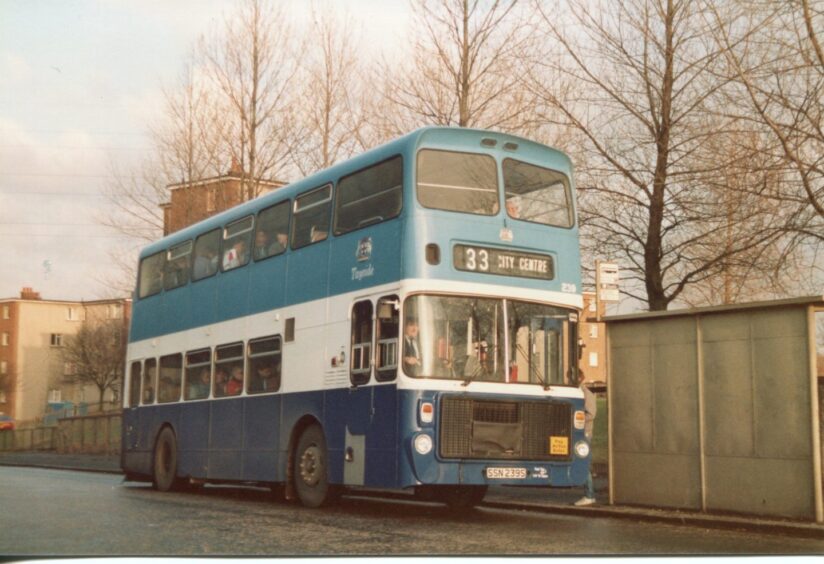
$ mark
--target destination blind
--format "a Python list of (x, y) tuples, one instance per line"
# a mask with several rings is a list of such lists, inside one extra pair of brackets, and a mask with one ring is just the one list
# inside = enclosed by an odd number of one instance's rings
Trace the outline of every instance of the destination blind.
[(542, 254), (518, 252), (486, 247), (463, 245), (455, 245), (453, 249), (453, 266), (458, 270), (500, 275), (550, 280), (554, 279), (554, 262), (551, 256)]

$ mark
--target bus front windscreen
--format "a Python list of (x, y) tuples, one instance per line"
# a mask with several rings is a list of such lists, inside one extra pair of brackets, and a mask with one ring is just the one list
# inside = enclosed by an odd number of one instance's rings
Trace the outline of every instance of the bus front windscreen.
[(491, 298), (426, 295), (415, 295), (406, 300), (404, 309), (403, 368), (406, 374), (413, 377), (473, 381), (521, 383), (544, 385), (574, 385), (577, 368), (577, 315), (572, 310), (529, 302)]
[(498, 213), (498, 182), (496, 162), (491, 156), (478, 154), (426, 149), (419, 152), (417, 159), (417, 196), (420, 203), (428, 208), (482, 215), (494, 215)]

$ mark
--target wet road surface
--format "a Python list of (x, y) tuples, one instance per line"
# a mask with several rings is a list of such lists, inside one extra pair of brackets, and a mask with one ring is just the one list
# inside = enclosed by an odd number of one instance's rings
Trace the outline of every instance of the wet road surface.
[(824, 540), (644, 522), (481, 508), (455, 515), (441, 505), (347, 496), (335, 507), (315, 511), (275, 499), (267, 489), (208, 486), (198, 493), (159, 493), (147, 485), (123, 481), (121, 476), (44, 469), (0, 467), (0, 555), (416, 555), (427, 554), (450, 555), (497, 554), (507, 555), (604, 554), (824, 554)]

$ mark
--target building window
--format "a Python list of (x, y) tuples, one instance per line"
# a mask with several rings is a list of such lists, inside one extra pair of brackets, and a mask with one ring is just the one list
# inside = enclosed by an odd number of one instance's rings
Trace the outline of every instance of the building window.
[(596, 324), (593, 324), (589, 325), (589, 337), (593, 339), (599, 338), (598, 337), (598, 327)]
[(598, 367), (598, 353), (596, 352), (590, 352), (589, 355), (589, 366), (592, 367)]
[(5, 375), (7, 372), (7, 361), (0, 361), (0, 375)]
[(59, 403), (62, 401), (61, 398), (62, 397), (61, 390), (57, 389), (53, 389), (48, 391), (48, 403)]
[(120, 306), (116, 305), (109, 305), (107, 309), (107, 319), (120, 319), (121, 315), (120, 314), (121, 310)]
[(597, 311), (596, 310), (596, 303), (594, 299), (588, 302), (588, 311), (593, 312)]
[(216, 207), (216, 187), (208, 187), (206, 191), (206, 209), (207, 213), (215, 212)]
[(0, 404), (5, 404), (7, 400), (6, 399), (6, 395), (4, 391), (0, 391)]
[(4, 346), (8, 346), (9, 344), (9, 334), (4, 332), (0, 337), (0, 345)]
[(64, 365), (64, 375), (67, 376), (71, 376), (75, 374), (75, 368), (73, 363), (69, 362), (65, 362)]
[(51, 334), (51, 346), (59, 347), (63, 346), (63, 338), (62, 334)]
[(10, 318), (10, 313), (9, 306), (7, 305), (3, 305), (2, 308), (2, 318), (6, 320)]

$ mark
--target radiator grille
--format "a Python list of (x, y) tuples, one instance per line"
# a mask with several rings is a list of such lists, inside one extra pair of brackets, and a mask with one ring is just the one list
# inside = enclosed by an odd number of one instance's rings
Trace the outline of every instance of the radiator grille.
[[(445, 397), (441, 402), (440, 416), (439, 453), (442, 458), (463, 458), (549, 460), (569, 460), (571, 456), (571, 404), (554, 401), (508, 401), (475, 399), (460, 397)], [(564, 455), (549, 455), (549, 437), (566, 437), (570, 452)]]

